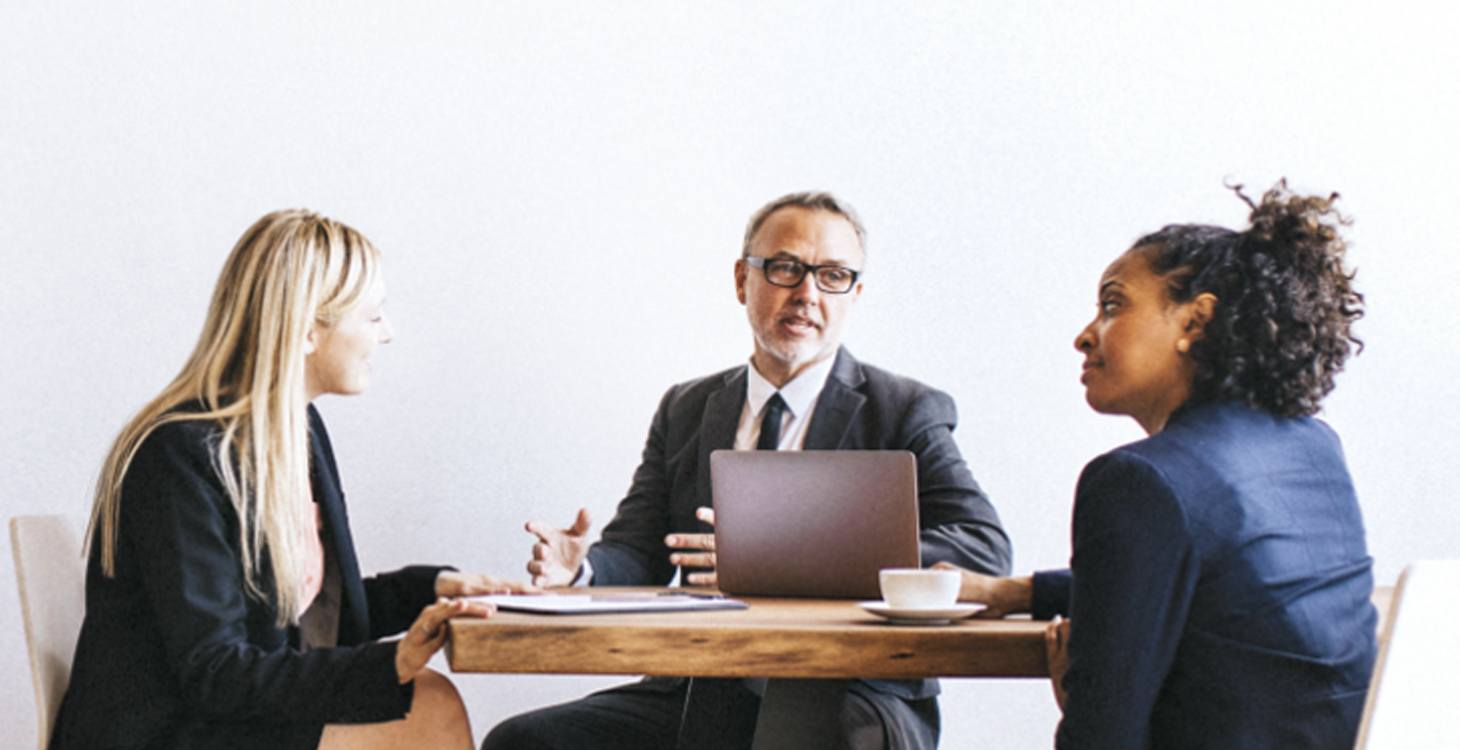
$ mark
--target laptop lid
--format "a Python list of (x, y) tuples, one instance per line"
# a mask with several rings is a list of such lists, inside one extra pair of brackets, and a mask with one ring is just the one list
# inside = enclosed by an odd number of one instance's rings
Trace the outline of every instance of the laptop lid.
[(719, 589), (728, 593), (745, 595), (879, 599), (878, 571), (885, 567), (916, 567), (920, 566), (916, 460), (909, 451), (749, 451), (715, 450), (710, 457), (713, 506), (715, 510), (716, 562)]

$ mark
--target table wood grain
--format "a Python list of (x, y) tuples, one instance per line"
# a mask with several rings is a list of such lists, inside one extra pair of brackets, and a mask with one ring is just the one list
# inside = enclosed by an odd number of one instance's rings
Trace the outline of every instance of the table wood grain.
[[(817, 678), (1046, 677), (1042, 635), (1045, 624), (1024, 619), (964, 620), (941, 626), (895, 625), (861, 610), (854, 601), (744, 597), (749, 609), (694, 612), (573, 615), (535, 615), (499, 612), (487, 620), (459, 618), (449, 622), (448, 663), (454, 672), (606, 674), (723, 677)], [(592, 593), (639, 592), (655, 589), (595, 587)]]

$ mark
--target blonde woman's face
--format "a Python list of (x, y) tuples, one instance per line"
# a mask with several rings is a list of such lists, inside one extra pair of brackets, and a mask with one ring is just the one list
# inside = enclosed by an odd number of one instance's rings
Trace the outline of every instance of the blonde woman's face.
[(384, 312), (385, 292), (383, 281), (377, 276), (376, 282), (355, 307), (345, 312), (335, 324), (328, 326), (316, 324), (309, 337), (314, 348), (306, 354), (305, 371), (307, 396), (311, 400), (322, 394), (354, 395), (363, 392), (370, 384), (371, 364), (370, 359), (377, 346), (391, 341), (392, 331)]

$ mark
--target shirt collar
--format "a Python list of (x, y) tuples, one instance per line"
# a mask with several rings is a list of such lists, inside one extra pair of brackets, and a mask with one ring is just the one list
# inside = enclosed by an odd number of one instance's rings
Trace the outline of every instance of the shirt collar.
[[(801, 418), (806, 416), (826, 383), (836, 359), (835, 354), (810, 367), (780, 388), (779, 392), (793, 418)], [(759, 415), (767, 402), (778, 390), (758, 372), (752, 361), (748, 367), (747, 399), (752, 414)]]

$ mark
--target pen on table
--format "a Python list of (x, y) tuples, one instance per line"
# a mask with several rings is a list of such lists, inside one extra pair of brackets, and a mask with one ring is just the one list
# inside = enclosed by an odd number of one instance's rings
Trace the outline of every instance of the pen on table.
[(697, 593), (673, 590), (664, 591), (658, 592), (657, 596), (683, 596), (698, 599), (717, 600), (724, 599), (724, 596), (720, 594)]

